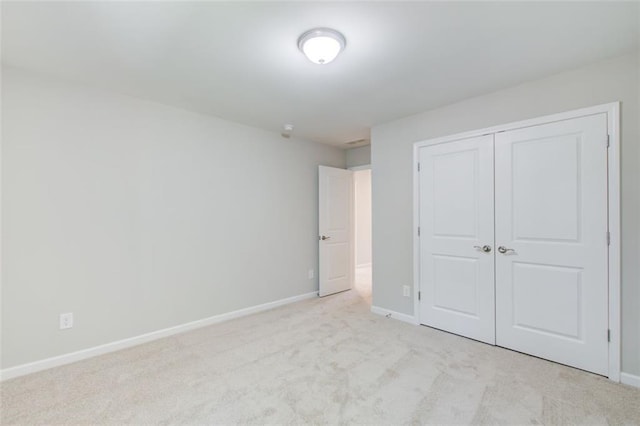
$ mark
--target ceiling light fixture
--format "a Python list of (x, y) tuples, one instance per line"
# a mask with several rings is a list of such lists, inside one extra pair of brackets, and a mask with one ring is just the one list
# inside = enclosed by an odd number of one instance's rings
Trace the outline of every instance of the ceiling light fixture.
[(339, 53), (346, 47), (346, 38), (339, 32), (329, 28), (316, 28), (303, 33), (298, 40), (298, 47), (307, 57), (312, 62), (323, 65), (329, 63), (334, 60)]

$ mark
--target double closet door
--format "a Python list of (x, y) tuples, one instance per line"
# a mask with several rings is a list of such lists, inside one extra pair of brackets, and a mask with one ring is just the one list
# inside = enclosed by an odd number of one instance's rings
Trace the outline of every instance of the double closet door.
[(419, 251), (420, 323), (457, 334), (605, 375), (608, 371), (608, 298), (607, 117), (605, 113), (428, 146), (419, 148)]

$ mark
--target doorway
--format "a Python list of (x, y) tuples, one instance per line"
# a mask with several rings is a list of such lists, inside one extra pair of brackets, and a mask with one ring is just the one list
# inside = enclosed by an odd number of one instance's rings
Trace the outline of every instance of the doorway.
[(318, 295), (322, 297), (353, 289), (371, 305), (372, 295), (372, 241), (371, 166), (367, 165), (343, 169), (319, 165), (319, 232), (318, 236), (319, 252), (319, 288)]
[(353, 258), (354, 278), (354, 289), (370, 302), (372, 289), (372, 230), (371, 179), (371, 170), (370, 166), (353, 167), (354, 197), (354, 254)]

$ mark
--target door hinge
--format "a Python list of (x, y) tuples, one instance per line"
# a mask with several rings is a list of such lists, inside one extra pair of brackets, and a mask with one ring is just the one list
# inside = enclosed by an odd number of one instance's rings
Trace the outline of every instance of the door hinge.
[(607, 231), (607, 245), (610, 246), (611, 240), (611, 236), (609, 231)]
[(420, 236), (420, 231), (421, 233), (420, 228), (418, 225), (417, 231), (417, 235)]
[(417, 171), (420, 172), (421, 168), (420, 167), (420, 163), (417, 163)]
[(611, 331), (609, 328), (607, 331), (607, 341), (610, 342), (611, 342)]
[(418, 295), (418, 300), (421, 300), (421, 293), (419, 290)]
[(610, 135), (607, 134), (606, 143), (606, 147), (609, 148), (610, 146)]

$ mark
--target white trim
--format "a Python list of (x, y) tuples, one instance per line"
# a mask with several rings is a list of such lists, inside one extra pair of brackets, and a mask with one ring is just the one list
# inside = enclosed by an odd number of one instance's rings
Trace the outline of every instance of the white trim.
[(624, 384), (640, 388), (640, 376), (627, 373), (621, 373), (620, 376), (620, 382)]
[(614, 102), (605, 104), (563, 112), (505, 124), (439, 137), (415, 142), (414, 146), (420, 147), (432, 145), (480, 136), (488, 134), (529, 127), (581, 117), (603, 113), (611, 114), (615, 115), (619, 108), (619, 102)]
[(608, 302), (609, 314), (609, 328), (611, 332), (611, 340), (609, 344), (608, 378), (619, 383), (621, 379), (621, 339), (620, 335), (621, 325), (621, 277), (620, 255), (621, 239), (620, 204), (620, 101), (606, 104), (589, 107), (481, 129), (415, 142), (413, 148), (413, 194), (414, 204), (413, 208), (414, 240), (414, 314), (416, 321), (420, 324), (420, 307), (417, 298), (420, 281), (419, 272), (420, 257), (417, 230), (419, 223), (419, 174), (417, 170), (419, 159), (419, 149), (423, 147), (505, 131), (523, 128), (597, 114), (607, 114), (610, 147), (608, 151), (608, 223), (611, 240), (609, 250), (609, 270), (608, 274), (609, 286)]
[(420, 196), (419, 179), (420, 175), (418, 170), (419, 164), (419, 147), (417, 143), (413, 147), (413, 156), (414, 160), (413, 169), (413, 227), (412, 231), (413, 235), (413, 274), (414, 278), (413, 287), (414, 292), (413, 297), (414, 306), (413, 309), (413, 315), (417, 324), (421, 324), (420, 317), (420, 302), (419, 297), (421, 277), (420, 276), (420, 238), (418, 235), (418, 231), (420, 223)]
[(375, 306), (371, 306), (371, 312), (375, 314), (384, 316), (395, 319), (415, 325), (419, 324), (416, 317), (409, 315), (400, 313), (383, 308)]
[(621, 262), (620, 249), (621, 245), (620, 178), (620, 103), (617, 102), (602, 106), (607, 112), (609, 140), (610, 146), (608, 150), (608, 223), (610, 235), (609, 256), (608, 262), (609, 268), (608, 275), (609, 287), (609, 327), (610, 331), (609, 354), (609, 379), (618, 382), (622, 379), (620, 375), (621, 369)]
[(272, 309), (281, 306), (312, 298), (318, 296), (316, 291), (246, 308), (241, 309), (172, 327), (113, 342), (74, 352), (0, 370), (0, 380), (5, 380), (68, 364), (107, 353), (113, 352), (159, 339), (237, 318)]
[(356, 270), (359, 269), (365, 269), (372, 268), (372, 262), (368, 262), (368, 263), (357, 264), (356, 266)]
[(366, 164), (368, 165), (352, 166), (347, 168), (348, 170), (355, 171), (367, 170), (371, 169), (371, 164)]

